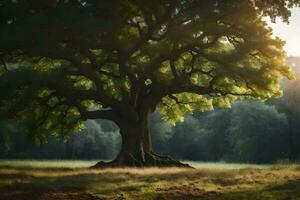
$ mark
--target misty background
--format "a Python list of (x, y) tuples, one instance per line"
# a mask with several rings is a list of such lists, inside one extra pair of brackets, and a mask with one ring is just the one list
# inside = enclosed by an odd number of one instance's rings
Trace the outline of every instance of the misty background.
[[(271, 99), (265, 102), (255, 100), (241, 101), (235, 102), (230, 109), (218, 109), (208, 112), (202, 112), (196, 111), (191, 115), (187, 115), (184, 122), (172, 126), (161, 119), (159, 113), (154, 113), (151, 122), (150, 129), (154, 148), (158, 153), (170, 155), (177, 159), (185, 160), (208, 161), (242, 162), (249, 163), (273, 163), (283, 161), (300, 161), (300, 108), (299, 104), (300, 100), (300, 57), (289, 57), (287, 62), (292, 68), (298, 79), (294, 81), (282, 80), (282, 88), (284, 93), (283, 97), (276, 99)], [(47, 144), (34, 145), (27, 135), (22, 132), (22, 127), (6, 122), (0, 122), (0, 159), (77, 159), (81, 160), (98, 159), (102, 159), (106, 160), (113, 159), (117, 154), (120, 148), (121, 142), (118, 127), (110, 121), (104, 120), (91, 120), (86, 122), (86, 129), (78, 133), (75, 133), (67, 138), (56, 138), (49, 136)]]

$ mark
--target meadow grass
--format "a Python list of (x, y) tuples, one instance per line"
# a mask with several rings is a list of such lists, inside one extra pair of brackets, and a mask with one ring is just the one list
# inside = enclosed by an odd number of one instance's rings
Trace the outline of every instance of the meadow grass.
[(126, 200), (124, 199), (145, 200), (192, 200), (196, 199), (219, 200), (247, 200), (300, 200), (300, 167), (296, 165), (287, 165), (275, 166), (267, 165), (263, 166), (249, 165), (236, 165), (221, 163), (206, 163), (198, 164), (196, 169), (170, 168), (147, 168), (143, 169), (131, 168), (120, 168), (92, 170), (85, 168), (96, 162), (90, 161), (0, 161), (0, 199), (14, 199), (18, 200), (33, 199), (57, 200), (64, 199), (101, 199)]
[[(100, 160), (0, 160), (0, 167), (6, 166), (9, 167), (9, 166), (14, 167), (19, 167), (46, 168), (86, 168), (92, 166), (98, 162)], [(208, 162), (188, 161), (181, 161), (188, 164), (198, 169), (206, 168), (213, 169), (231, 169), (252, 168), (266, 168), (274, 166), (275, 165), (259, 165), (240, 163), (236, 163), (214, 162)]]
[(86, 161), (84, 160), (0, 160), (0, 167), (6, 166), (11, 167), (22, 167), (41, 168), (86, 168), (93, 165), (97, 163), (99, 161), (93, 160)]

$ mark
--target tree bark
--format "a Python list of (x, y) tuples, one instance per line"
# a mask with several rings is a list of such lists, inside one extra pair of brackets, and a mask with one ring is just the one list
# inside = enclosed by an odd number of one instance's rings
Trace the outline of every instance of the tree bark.
[(185, 164), (166, 156), (159, 155), (153, 152), (149, 130), (149, 122), (151, 111), (147, 110), (143, 110), (143, 111), (139, 113), (139, 118), (137, 122), (130, 122), (125, 119), (118, 124), (120, 128), (120, 132), (122, 139), (122, 145), (121, 150), (117, 157), (113, 161), (106, 163), (102, 161), (99, 162), (91, 168), (117, 167), (190, 167), (189, 165)]

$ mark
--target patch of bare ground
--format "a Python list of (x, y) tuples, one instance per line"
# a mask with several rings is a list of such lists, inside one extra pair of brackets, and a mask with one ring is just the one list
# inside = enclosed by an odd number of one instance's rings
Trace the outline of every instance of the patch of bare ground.
[(86, 192), (74, 189), (46, 189), (42, 188), (36, 189), (37, 188), (32, 189), (28, 188), (24, 189), (20, 189), (9, 187), (2, 187), (4, 188), (0, 188), (0, 199), (3, 200), (109, 200), (104, 198), (100, 198)]
[(241, 180), (237, 179), (223, 178), (211, 178), (209, 181), (214, 184), (222, 186), (230, 186), (238, 184), (238, 182)]
[(215, 195), (218, 193), (215, 191), (206, 191), (206, 190), (193, 187), (187, 185), (183, 185), (181, 186), (173, 186), (166, 189), (159, 189), (157, 190), (163, 193), (155, 199), (157, 200), (194, 200)]

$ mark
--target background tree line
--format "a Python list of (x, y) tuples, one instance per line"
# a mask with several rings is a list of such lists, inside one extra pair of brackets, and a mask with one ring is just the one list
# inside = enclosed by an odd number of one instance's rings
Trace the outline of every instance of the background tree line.
[[(284, 93), (283, 97), (278, 99), (272, 99), (266, 102), (256, 101), (235, 102), (231, 109), (220, 109), (208, 112), (194, 112), (194, 114), (186, 116), (184, 121), (173, 126), (163, 121), (157, 112), (151, 119), (151, 126), (152, 140), (155, 150), (161, 153), (170, 155), (178, 159), (189, 160), (214, 161), (242, 162), (257, 163), (271, 163), (283, 159), (288, 159), (292, 161), (300, 160), (300, 108), (299, 104), (300, 100), (300, 57), (289, 57), (288, 62), (292, 67), (298, 79), (295, 81), (284, 81), (282, 85)], [(0, 159), (7, 159), (110, 159), (114, 158), (119, 150), (121, 142), (118, 127), (109, 121), (103, 120), (92, 120), (87, 122), (86, 129), (69, 137), (69, 139), (49, 137), (48, 143), (39, 145), (33, 145), (34, 141), (29, 140), (27, 136), (22, 133), (22, 125), (17, 126), (6, 122), (1, 122), (0, 127)]]

